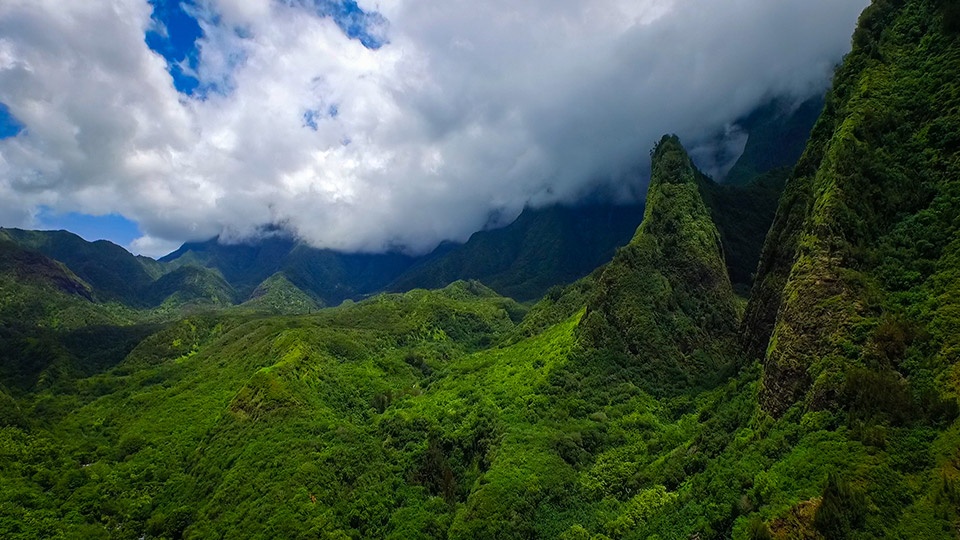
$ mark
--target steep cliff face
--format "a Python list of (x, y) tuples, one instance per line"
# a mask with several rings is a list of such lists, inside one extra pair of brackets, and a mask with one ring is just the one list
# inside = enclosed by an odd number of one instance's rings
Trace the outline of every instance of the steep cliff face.
[(728, 338), (734, 334), (739, 319), (736, 301), (726, 269), (719, 234), (697, 187), (702, 178), (676, 136), (665, 136), (654, 148), (651, 179), (643, 222), (628, 245), (620, 249), (600, 277), (579, 329), (581, 342), (588, 350), (605, 351), (612, 361), (638, 369), (641, 383), (654, 392), (667, 392), (684, 388), (708, 378), (719, 369)]
[(853, 50), (837, 72), (825, 109), (789, 182), (763, 252), (752, 297), (742, 326), (741, 343), (748, 356), (763, 359), (764, 373), (761, 400), (763, 408), (777, 416), (799, 401), (809, 408), (851, 407), (851, 376), (863, 368), (894, 385), (909, 386), (915, 395), (923, 392), (921, 379), (944, 377), (956, 360), (951, 348), (955, 338), (938, 326), (939, 315), (958, 308), (960, 285), (951, 258), (960, 246), (960, 86), (960, 41), (949, 27), (945, 4), (929, 0), (897, 1), (877, 1), (863, 13), (853, 40)]

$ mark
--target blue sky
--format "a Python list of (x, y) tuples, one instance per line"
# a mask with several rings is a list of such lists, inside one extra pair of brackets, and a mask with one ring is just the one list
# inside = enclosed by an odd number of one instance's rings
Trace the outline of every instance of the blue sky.
[(16, 136), (21, 131), (22, 127), (16, 119), (11, 114), (7, 106), (0, 102), (0, 139)]
[(38, 222), (38, 230), (67, 230), (76, 234), (89, 241), (107, 239), (121, 246), (127, 246), (141, 235), (137, 224), (117, 214), (111, 214), (103, 216), (93, 216), (74, 212), (62, 214), (53, 213), (49, 208), (42, 207), (36, 217)]
[[(148, 47), (165, 59), (176, 90), (184, 95), (203, 100), (209, 91), (222, 91), (214, 84), (203, 85), (196, 75), (201, 53), (197, 42), (205, 35), (198, 17), (203, 13), (192, 0), (150, 0), (155, 28), (145, 33), (144, 40)], [(36, 227), (43, 230), (69, 230), (90, 241), (106, 239), (123, 246), (130, 246), (142, 233), (137, 223), (119, 214), (95, 215), (73, 212), (58, 214), (48, 207), (40, 207), (35, 217)], [(368, 49), (377, 49), (384, 44), (368, 32), (368, 25), (383, 22), (379, 15), (365, 13), (354, 0), (279, 0), (287, 5), (308, 8), (321, 17), (331, 17), (348, 38), (359, 40)], [(8, 107), (0, 101), (0, 140), (17, 136), (24, 127), (10, 112)], [(305, 124), (315, 130), (318, 111), (307, 111), (304, 115)], [(336, 105), (330, 105), (326, 114), (333, 117), (337, 114)], [(221, 23), (215, 14), (207, 23), (215, 25)]]
[[(178, 91), (202, 99), (208, 91), (221, 91), (213, 82), (205, 85), (194, 76), (199, 64), (200, 52), (196, 42), (203, 37), (203, 30), (198, 19), (202, 12), (192, 0), (150, 0), (153, 10), (152, 18), (158, 23), (158, 28), (147, 32), (145, 38), (147, 45), (167, 60), (168, 70)], [(377, 49), (383, 45), (379, 38), (369, 33), (370, 25), (378, 24), (384, 20), (377, 13), (365, 13), (354, 0), (278, 0), (279, 3), (309, 9), (319, 16), (332, 18), (348, 38), (359, 40), (366, 48)], [(222, 21), (214, 14), (207, 23), (217, 25)], [(241, 34), (244, 29), (235, 29)]]
[(158, 29), (146, 32), (145, 40), (148, 46), (167, 60), (169, 71), (173, 78), (177, 91), (190, 95), (199, 87), (199, 80), (185, 71), (184, 67), (191, 71), (196, 71), (199, 61), (199, 51), (196, 44), (203, 34), (199, 21), (189, 12), (194, 12), (196, 8), (192, 1), (164, 0), (152, 0), (153, 18), (158, 24)]

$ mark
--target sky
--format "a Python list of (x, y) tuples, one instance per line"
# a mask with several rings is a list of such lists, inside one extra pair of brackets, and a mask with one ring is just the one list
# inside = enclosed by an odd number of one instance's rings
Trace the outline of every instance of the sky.
[(856, 19), (868, 0), (266, 0), (83, 0), (3, 0), (0, 4), (0, 226), (71, 229), (89, 239), (107, 238), (143, 255), (160, 256), (186, 242), (219, 237), (226, 242), (247, 241), (281, 228), (313, 245), (347, 251), (423, 253), (444, 240), (462, 241), (479, 229), (511, 222), (524, 207), (571, 202), (599, 193), (622, 203), (643, 197), (651, 146), (665, 133), (677, 133), (698, 157), (715, 154), (712, 144), (743, 144), (733, 122), (773, 96), (801, 100), (826, 90), (834, 67), (848, 50)]

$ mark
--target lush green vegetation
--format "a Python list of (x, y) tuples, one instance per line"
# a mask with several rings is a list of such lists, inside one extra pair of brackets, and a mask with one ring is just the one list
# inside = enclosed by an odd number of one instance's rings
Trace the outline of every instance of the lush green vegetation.
[[(958, 152), (956, 134), (960, 132), (960, 90), (955, 75), (960, 67), (960, 44), (949, 28), (949, 8), (930, 1), (877, 1), (864, 12), (854, 38), (854, 49), (840, 69), (806, 151), (789, 182), (762, 259), (758, 281), (744, 325), (745, 344), (750, 357), (763, 359), (764, 371), (761, 399), (764, 409), (777, 416), (799, 410), (843, 412), (851, 435), (903, 476), (877, 477), (881, 469), (862, 469), (828, 481), (814, 526), (826, 536), (878, 536), (871, 509), (883, 498), (878, 483), (916, 478), (919, 486), (897, 506), (889, 507), (895, 520), (926, 512), (929, 525), (898, 534), (903, 537), (950, 537), (945, 522), (956, 521), (956, 503), (950, 502), (957, 477), (956, 402), (957, 388), (954, 321), (958, 286), (956, 261)], [(899, 483), (889, 493), (906, 493)]]
[[(951, 362), (946, 354), (952, 340), (939, 322), (951, 311), (955, 271), (951, 259), (957, 226), (958, 133), (960, 129), (960, 87), (955, 79), (960, 49), (955, 36), (943, 34), (941, 12), (930, 2), (876, 2), (864, 13), (854, 39), (855, 48), (840, 71), (809, 146), (791, 181), (761, 265), (761, 291), (753, 307), (773, 332), (767, 356), (767, 407), (779, 413), (800, 399), (819, 407), (839, 405), (846, 371), (857, 366), (884, 370), (912, 385), (938, 378)], [(914, 395), (927, 391), (915, 386)], [(811, 367), (809, 357), (818, 359)]]
[(729, 339), (734, 333), (739, 321), (738, 307), (724, 263), (720, 236), (699, 193), (699, 174), (677, 138), (664, 136), (653, 151), (652, 176), (644, 219), (630, 243), (621, 249), (600, 276), (580, 330), (584, 345), (595, 355), (601, 357), (597, 362), (637, 372), (636, 378), (652, 393), (673, 389), (681, 390), (715, 377), (730, 360), (732, 349)]
[(415, 287), (437, 288), (459, 279), (477, 279), (504, 295), (523, 301), (538, 299), (551, 287), (568, 284), (591, 273), (594, 269), (610, 260), (616, 248), (628, 242), (642, 219), (643, 205), (597, 205), (574, 207), (555, 206), (538, 209), (526, 208), (512, 224), (502, 228), (477, 232), (465, 244), (458, 246), (442, 245), (432, 254), (396, 279), (387, 289), (401, 292)]
[[(711, 539), (958, 538), (960, 510), (960, 153), (960, 49), (952, 4), (933, 0), (878, 0), (865, 13), (802, 159), (788, 179), (745, 312), (731, 285), (731, 255), (755, 249), (760, 221), (717, 210), (740, 198), (701, 176), (675, 137), (664, 137), (653, 151), (653, 173), (643, 223), (609, 263), (568, 286), (551, 288), (530, 308), (476, 281), (458, 281), (438, 290), (383, 294), (321, 310), (321, 297), (291, 276), (313, 279), (306, 262), (235, 285), (244, 263), (267, 271), (272, 255), (250, 245), (247, 260), (228, 249), (201, 264), (200, 248), (179, 254), (180, 263), (140, 261), (156, 294), (136, 309), (107, 295), (108, 279), (78, 272), (37, 244), (0, 237), (0, 538), (414, 538)], [(379, 279), (357, 258), (357, 279)]]
[(322, 304), (294, 285), (280, 272), (263, 281), (253, 292), (250, 297), (242, 306), (256, 311), (280, 314), (310, 313), (320, 308)]
[(743, 185), (718, 184), (700, 174), (699, 181), (700, 192), (722, 239), (724, 257), (729, 275), (736, 292), (743, 297), (748, 297), (767, 232), (773, 222), (785, 182), (790, 173), (790, 168), (782, 167), (760, 174), (751, 181)]

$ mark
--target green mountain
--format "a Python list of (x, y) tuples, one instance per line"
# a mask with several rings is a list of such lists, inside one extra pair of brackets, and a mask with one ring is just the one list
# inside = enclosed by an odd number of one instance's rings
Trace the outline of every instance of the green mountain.
[[(9, 280), (19, 282), (26, 286), (47, 286), (59, 292), (80, 297), (89, 301), (93, 301), (93, 292), (91, 286), (72, 273), (66, 266), (37, 252), (25, 249), (14, 243), (0, 238), (0, 275)], [(18, 317), (6, 316), (4, 320), (17, 320)]]
[(35, 251), (62, 263), (76, 275), (90, 285), (98, 298), (105, 301), (117, 301), (130, 305), (141, 305), (141, 292), (155, 279), (138, 258), (121, 247), (106, 240), (90, 242), (68, 231), (31, 231), (7, 228), (0, 228), (0, 239), (5, 239), (25, 249)]
[[(523, 301), (541, 298), (551, 286), (571, 283), (611, 260), (615, 249), (629, 242), (644, 214), (643, 205), (587, 205), (578, 207), (553, 206), (541, 209), (528, 208), (508, 227), (475, 233), (464, 245), (442, 245), (432, 254), (417, 262), (388, 286), (387, 290), (398, 292), (418, 288), (438, 288), (459, 279), (477, 279), (504, 295)], [(763, 104), (737, 123), (749, 134), (744, 151), (728, 174), (718, 183), (698, 174), (702, 196), (720, 233), (731, 280), (742, 296), (748, 296), (767, 230), (771, 226), (785, 181), (802, 153), (811, 129), (823, 106), (822, 95), (794, 105), (782, 97)]]
[[(935, 0), (878, 0), (865, 11), (799, 164), (789, 174), (746, 307), (733, 292), (729, 242), (750, 246), (759, 226), (722, 214), (723, 205), (743, 201), (699, 173), (676, 137), (666, 136), (656, 145), (643, 222), (610, 262), (567, 286), (551, 288), (529, 309), (477, 281), (458, 281), (439, 289), (377, 295), (319, 310), (286, 270), (263, 275), (273, 258), (248, 245), (252, 259), (232, 256), (227, 248), (184, 249), (164, 270), (174, 295), (193, 289), (188, 303), (232, 291), (242, 282), (263, 306), (206, 307), (143, 324), (144, 313), (97, 300), (96, 288), (68, 266), (34, 249), (2, 241), (1, 292), (0, 359), (0, 538), (338, 538), (779, 539), (956, 538), (960, 527), (960, 347), (960, 138), (960, 7)], [(292, 315), (267, 313), (276, 303), (307, 308)], [(296, 249), (280, 246), (281, 260)]]
[(291, 283), (283, 274), (277, 273), (263, 281), (253, 292), (250, 297), (242, 306), (259, 311), (280, 314), (286, 314), (309, 313), (322, 307), (317, 301)]
[[(121, 247), (106, 241), (89, 242), (68, 231), (31, 231), (16, 229), (0, 229), (0, 244), (5, 248), (0, 254), (0, 263), (17, 282), (46, 283), (62, 291), (81, 296), (92, 303), (110, 303), (123, 305), (131, 310), (149, 310), (162, 305), (164, 310), (193, 308), (206, 304), (213, 308), (235, 304), (237, 293), (214, 271), (194, 265), (169, 265), (144, 257), (135, 256)], [(34, 301), (43, 302), (40, 294)]]
[(882, 382), (915, 394), (931, 392), (913, 385), (942, 376), (944, 351), (953, 339), (938, 322), (952, 309), (951, 290), (955, 287), (952, 255), (957, 228), (956, 191), (959, 122), (956, 73), (957, 34), (944, 32), (940, 10), (928, 2), (877, 2), (864, 12), (854, 39), (854, 50), (838, 72), (824, 112), (816, 126), (807, 149), (788, 184), (780, 210), (766, 244), (744, 338), (750, 355), (765, 358), (764, 404), (773, 414), (781, 414), (798, 400), (819, 408), (840, 406), (862, 367), (881, 374)]
[(317, 249), (303, 243), (279, 235), (247, 244), (222, 244), (216, 239), (199, 243), (189, 243), (159, 260), (171, 267), (194, 266), (209, 268), (219, 273), (228, 284), (236, 290), (240, 298), (247, 299), (266, 280), (279, 273), (293, 285), (313, 297), (314, 301), (326, 305), (336, 305), (346, 299), (355, 299), (383, 290), (385, 286), (413, 263), (413, 258), (400, 254), (347, 254), (325, 249)]
[(213, 307), (220, 307), (233, 305), (236, 300), (236, 293), (230, 285), (216, 272), (207, 268), (189, 265), (182, 266), (163, 275), (149, 286), (146, 296), (153, 307), (164, 304), (181, 308), (188, 305), (199, 307), (205, 305)]
[[(876, 2), (863, 13), (853, 39), (854, 48), (841, 67), (806, 150), (787, 185), (774, 226), (768, 236), (741, 338), (749, 359), (759, 359), (764, 367), (759, 399), (763, 411), (777, 418), (831, 416), (840, 420), (836, 433), (846, 433), (845, 448), (866, 455), (855, 469), (840, 469), (828, 481), (812, 524), (826, 536), (948, 538), (955, 534), (957, 519), (958, 381), (956, 341), (958, 274), (958, 179), (960, 175), (960, 86), (955, 75), (960, 67), (960, 40), (952, 23), (955, 4), (924, 1), (888, 2)], [(900, 494), (901, 500), (886, 499), (890, 493)], [(802, 522), (783, 526), (802, 530)]]
[(168, 267), (197, 266), (214, 269), (237, 291), (240, 298), (248, 298), (266, 280), (278, 274), (322, 305), (336, 305), (347, 299), (357, 299), (382, 291), (402, 292), (418, 288), (440, 288), (459, 280), (479, 280), (504, 295), (524, 301), (538, 299), (551, 287), (570, 283), (586, 275), (611, 258), (616, 247), (628, 241), (642, 218), (642, 206), (594, 205), (577, 207), (554, 206), (541, 209), (527, 209), (512, 223), (504, 228), (476, 232), (463, 246), (446, 242), (427, 255), (414, 257), (397, 254), (347, 254), (313, 247), (284, 237), (271, 237), (249, 244), (221, 244), (216, 239), (199, 243), (188, 243), (159, 261)]
[(663, 137), (654, 149), (651, 180), (644, 219), (630, 243), (620, 249), (600, 276), (580, 327), (580, 338), (585, 347), (598, 351), (603, 357), (599, 362), (635, 372), (633, 378), (655, 395), (665, 390), (678, 391), (716, 378), (725, 362), (729, 361), (731, 349), (729, 340), (739, 324), (739, 309), (725, 266), (719, 233), (700, 194), (699, 184), (710, 181), (699, 173), (676, 137)]
[(578, 207), (555, 206), (539, 209), (526, 208), (512, 224), (502, 228), (477, 232), (465, 244), (457, 246), (444, 245), (402, 274), (388, 286), (387, 290), (399, 292), (416, 288), (437, 288), (458, 280), (478, 280), (504, 295), (523, 301), (538, 299), (551, 287), (570, 283), (588, 274), (596, 268), (610, 260), (616, 247), (627, 243), (640, 221), (644, 209), (638, 205), (587, 205)]

